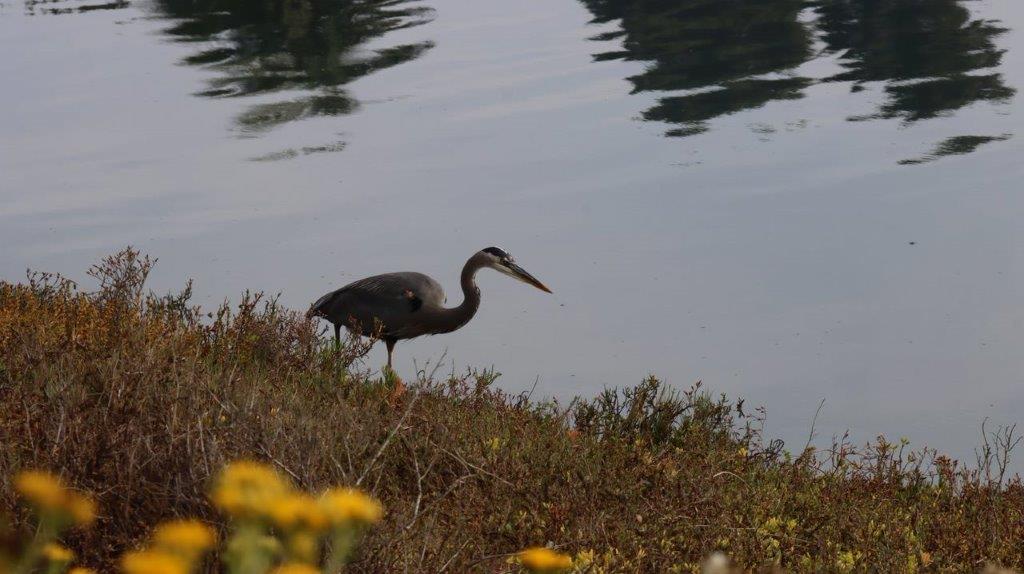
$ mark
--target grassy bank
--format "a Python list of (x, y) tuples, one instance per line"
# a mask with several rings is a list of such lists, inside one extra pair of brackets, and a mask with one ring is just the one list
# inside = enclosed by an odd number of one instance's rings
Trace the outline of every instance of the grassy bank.
[[(199, 516), (216, 524), (220, 519), (205, 497), (212, 476), (229, 460), (251, 458), (269, 462), (311, 492), (335, 484), (359, 486), (384, 503), (385, 517), (361, 547), (351, 570), (372, 572), (511, 571), (508, 557), (524, 547), (548, 544), (577, 557), (577, 568), (587, 572), (693, 571), (704, 556), (720, 549), (742, 568), (781, 567), (793, 571), (974, 571), (988, 564), (1024, 567), (1024, 488), (1018, 479), (1001, 479), (995, 455), (980, 470), (883, 440), (859, 449), (839, 441), (830, 451), (788, 450), (761, 437), (759, 411), (693, 389), (674, 393), (655, 379), (562, 406), (501, 393), (491, 372), (419, 376), (403, 394), (360, 368), (367, 346), (353, 341), (337, 354), (300, 311), (285, 310), (263, 295), (245, 294), (238, 305), (205, 312), (190, 306), (187, 292), (155, 297), (143, 288), (149, 262), (127, 251), (91, 269), (99, 287), (87, 292), (56, 276), (36, 275), (23, 284), (0, 283), (0, 481), (27, 467), (52, 469), (96, 496), (101, 507), (95, 526), (67, 540), (89, 564), (100, 567), (147, 536), (150, 525), (175, 516)], [(10, 482), (0, 483), (0, 513), (14, 517), (14, 529), (27, 528), (25, 509), (17, 505)]]

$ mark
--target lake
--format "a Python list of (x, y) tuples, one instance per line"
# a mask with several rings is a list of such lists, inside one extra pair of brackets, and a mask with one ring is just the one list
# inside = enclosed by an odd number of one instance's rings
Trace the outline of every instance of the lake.
[[(1024, 75), (1024, 4), (1011, 0), (952, 1), (524, 0), (513, 4), (488, 0), (152, 0), (1, 0), (0, 10), (0, 278), (15, 282), (29, 266), (82, 279), (89, 264), (129, 243), (160, 259), (151, 286), (163, 292), (194, 278), (198, 302), (211, 307), (248, 289), (280, 292), (283, 303), (301, 310), (324, 292), (363, 276), (395, 270), (419, 270), (439, 279), (457, 305), (459, 269), (480, 248), (498, 244), (555, 291), (551, 296), (491, 272), (480, 275), (483, 303), (476, 319), (457, 333), (398, 344), (395, 367), (406, 377), (444, 357), (446, 369), (495, 366), (504, 389), (564, 399), (656, 375), (681, 388), (701, 379), (708, 389), (767, 407), (766, 433), (802, 447), (821, 399), (816, 428), (821, 443), (848, 429), (857, 442), (885, 433), (973, 460), (982, 422), (1014, 424), (1024, 411), (1024, 195), (1024, 116), (1017, 102)], [(369, 366), (384, 364), (382, 345), (369, 357)]]

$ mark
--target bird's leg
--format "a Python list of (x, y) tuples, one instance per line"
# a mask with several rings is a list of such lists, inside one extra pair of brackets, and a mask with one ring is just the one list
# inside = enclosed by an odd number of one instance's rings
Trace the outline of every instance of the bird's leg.
[(387, 373), (386, 379), (390, 379), (393, 384), (393, 387), (388, 399), (389, 404), (393, 406), (399, 401), (406, 391), (406, 387), (400, 377), (395, 372), (392, 367), (392, 353), (397, 340), (392, 338), (385, 338), (384, 340), (387, 348), (388, 360), (386, 369)]
[(385, 341), (387, 349), (387, 356), (388, 354), (387, 363), (388, 370), (392, 370), (392, 356), (393, 350), (397, 341), (394, 339), (387, 338)]
[(336, 350), (340, 350), (341, 345), (340, 332), (341, 327), (340, 323), (334, 323), (335, 347)]

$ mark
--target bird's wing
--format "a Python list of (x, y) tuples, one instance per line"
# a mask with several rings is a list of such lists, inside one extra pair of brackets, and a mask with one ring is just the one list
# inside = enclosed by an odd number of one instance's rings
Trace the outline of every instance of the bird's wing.
[(419, 311), (424, 305), (443, 306), (445, 292), (437, 282), (425, 275), (413, 272), (398, 272), (370, 277), (356, 281), (322, 297), (313, 307), (312, 313), (321, 315), (335, 323), (350, 324), (354, 320), (365, 334), (370, 334), (378, 321), (383, 325), (385, 334), (398, 337), (416, 336), (420, 330)]
[(397, 272), (370, 277), (353, 282), (340, 290), (344, 292), (388, 300), (403, 299), (413, 302), (409, 305), (418, 307), (425, 303), (432, 305), (442, 305), (445, 299), (442, 287), (430, 277), (416, 272)]

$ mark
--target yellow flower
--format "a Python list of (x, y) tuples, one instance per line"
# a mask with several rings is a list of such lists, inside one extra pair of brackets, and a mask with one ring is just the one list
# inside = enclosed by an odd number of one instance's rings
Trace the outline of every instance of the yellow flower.
[(279, 486), (283, 485), (284, 481), (278, 472), (272, 467), (263, 463), (246, 460), (240, 460), (226, 465), (222, 471), (221, 478), (226, 482), (238, 485), (250, 484), (256, 486), (264, 486), (268, 485)]
[(272, 503), (290, 491), (291, 487), (274, 469), (264, 464), (248, 461), (239, 461), (227, 465), (218, 478), (212, 496), (214, 503), (228, 514), (241, 518), (251, 518), (265, 515)]
[(46, 512), (58, 512), (67, 516), (75, 523), (81, 525), (87, 525), (94, 520), (96, 512), (96, 503), (89, 497), (70, 491), (58, 477), (49, 473), (38, 471), (25, 471), (18, 474), (15, 478), (15, 488), (22, 496), (41, 511)]
[(121, 565), (125, 574), (187, 574), (189, 570), (186, 562), (178, 557), (164, 552), (147, 550), (126, 553), (121, 560)]
[(534, 547), (521, 551), (518, 556), (523, 566), (532, 572), (541, 573), (553, 573), (568, 570), (572, 565), (572, 560), (570, 556), (558, 553), (547, 548), (541, 547)]
[(72, 551), (56, 543), (48, 543), (43, 547), (42, 552), (44, 558), (49, 562), (63, 564), (70, 563), (75, 557)]
[(338, 488), (326, 491), (321, 498), (320, 504), (331, 524), (338, 526), (352, 524), (364, 525), (379, 522), (382, 516), (383, 511), (379, 502), (356, 489)]
[(327, 527), (327, 519), (324, 512), (312, 497), (303, 493), (284, 495), (272, 503), (269, 508), (269, 515), (276, 526), (286, 530), (303, 529), (319, 531)]
[(15, 489), (27, 500), (41, 509), (52, 510), (63, 509), (66, 490), (59, 478), (48, 473), (37, 471), (23, 471), (16, 476), (14, 480)]
[(299, 563), (288, 563), (280, 566), (273, 570), (271, 574), (319, 574), (320, 570), (310, 565)]
[(213, 528), (197, 520), (174, 520), (158, 525), (152, 534), (152, 540), (157, 547), (187, 556), (193, 557), (202, 553), (213, 547), (216, 541), (216, 535)]
[(97, 509), (97, 505), (94, 500), (86, 496), (74, 493), (68, 493), (67, 505), (67, 509), (76, 524), (83, 525), (91, 524), (95, 519)]
[(92, 569), (81, 567), (74, 567), (69, 570), (67, 574), (96, 574)]

